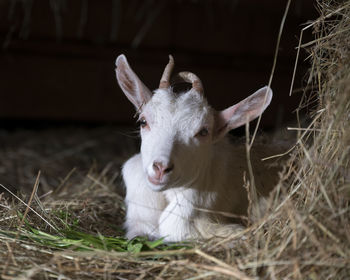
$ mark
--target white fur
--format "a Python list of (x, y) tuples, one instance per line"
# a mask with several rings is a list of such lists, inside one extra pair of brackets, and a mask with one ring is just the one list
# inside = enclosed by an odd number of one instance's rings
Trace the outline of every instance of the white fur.
[[(127, 237), (144, 236), (151, 238), (157, 238), (164, 237), (166, 241), (176, 241), (199, 238), (208, 238), (219, 235), (225, 235), (241, 227), (233, 224), (225, 227), (217, 227), (218, 223), (227, 222), (225, 217), (212, 212), (224, 212), (238, 214), (245, 214), (247, 206), (247, 196), (243, 184), (243, 174), (246, 169), (246, 163), (244, 149), (235, 149), (218, 129), (226, 120), (227, 131), (235, 126), (236, 119), (240, 119), (239, 126), (246, 116), (250, 120), (258, 116), (268, 106), (255, 99), (243, 101), (242, 106), (238, 107), (241, 115), (229, 115), (237, 108), (231, 107), (221, 115), (209, 106), (205, 98), (193, 89), (181, 94), (175, 94), (171, 88), (166, 89), (158, 89), (141, 108), (140, 117), (145, 118), (148, 124), (147, 128), (141, 128), (141, 152), (131, 158), (124, 164), (122, 172), (126, 187), (126, 201), (127, 210), (125, 226), (127, 231)], [(153, 166), (154, 162), (160, 162), (165, 166), (174, 166), (170, 172), (165, 173), (157, 184), (151, 182), (149, 178), (153, 178), (156, 172)], [(202, 128), (206, 128), (209, 133), (206, 137), (197, 134)], [(131, 101), (136, 95), (131, 91), (125, 93)], [(270, 89), (264, 88), (269, 95), (267, 99), (271, 100), (272, 93)], [(117, 76), (120, 84), (122, 79)], [(132, 80), (133, 76), (126, 81)]]

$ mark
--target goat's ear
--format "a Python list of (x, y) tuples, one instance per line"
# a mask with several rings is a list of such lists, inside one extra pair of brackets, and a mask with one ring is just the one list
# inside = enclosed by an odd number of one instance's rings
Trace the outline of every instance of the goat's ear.
[(272, 89), (266, 86), (265, 86), (254, 93), (247, 98), (236, 104), (220, 112), (216, 112), (214, 130), (214, 135), (215, 139), (218, 139), (225, 135), (229, 131), (243, 125), (251, 121), (261, 115), (264, 111), (269, 105), (271, 101), (272, 97)]
[(150, 90), (146, 87), (134, 72), (129, 65), (124, 54), (117, 56), (116, 63), (116, 75), (119, 85), (128, 99), (133, 103), (137, 110), (144, 104), (150, 100), (152, 95)]

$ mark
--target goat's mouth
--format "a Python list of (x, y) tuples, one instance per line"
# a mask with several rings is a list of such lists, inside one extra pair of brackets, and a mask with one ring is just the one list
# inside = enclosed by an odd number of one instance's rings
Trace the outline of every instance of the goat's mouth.
[(160, 179), (153, 178), (152, 176), (148, 176), (149, 187), (154, 191), (161, 191), (165, 190), (169, 182), (168, 178), (164, 178), (164, 177)]

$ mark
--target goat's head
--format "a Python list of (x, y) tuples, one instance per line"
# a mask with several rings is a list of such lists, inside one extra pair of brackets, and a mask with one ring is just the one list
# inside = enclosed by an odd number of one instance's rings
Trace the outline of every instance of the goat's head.
[(201, 81), (194, 73), (182, 72), (178, 74), (183, 80), (192, 84), (192, 88), (180, 94), (174, 93), (170, 83), (170, 78), (174, 63), (173, 57), (169, 55), (169, 62), (166, 66), (158, 89), (152, 93), (142, 82), (130, 67), (125, 56), (121, 54), (116, 61), (116, 74), (118, 82), (125, 95), (133, 104), (138, 112), (142, 139), (141, 152), (144, 171), (148, 178), (149, 185), (155, 192), (178, 186), (185, 186), (198, 179), (201, 173), (208, 167), (211, 160), (211, 153), (213, 144), (223, 137), (228, 131), (254, 119), (262, 113), (270, 103), (272, 96), (272, 90), (266, 86), (242, 101), (222, 111), (216, 111), (209, 106), (203, 94), (203, 89)]

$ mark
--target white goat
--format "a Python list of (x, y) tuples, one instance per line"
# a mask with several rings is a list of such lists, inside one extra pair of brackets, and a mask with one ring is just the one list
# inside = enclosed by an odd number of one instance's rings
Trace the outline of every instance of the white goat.
[(136, 108), (139, 116), (142, 143), (140, 153), (133, 156), (124, 165), (122, 171), (126, 187), (126, 203), (127, 209), (125, 226), (127, 230), (127, 237), (144, 236), (151, 238), (164, 237), (166, 241), (177, 241), (198, 238), (206, 238), (221, 234), (214, 222), (223, 222), (220, 212), (240, 214), (245, 213), (247, 206), (247, 197), (242, 178), (246, 163), (243, 153), (235, 152), (225, 135), (230, 130), (243, 125), (259, 116), (269, 106), (272, 96), (272, 90), (266, 86), (242, 101), (222, 111), (216, 111), (209, 106), (203, 94), (203, 88), (200, 80), (194, 73), (182, 72), (178, 74), (184, 81), (192, 83), (192, 89), (177, 95), (170, 85), (170, 75), (175, 63), (170, 55), (169, 62), (164, 71), (159, 88), (152, 93), (142, 82), (130, 67), (125, 56), (121, 54), (116, 61), (116, 76), (121, 89)]

